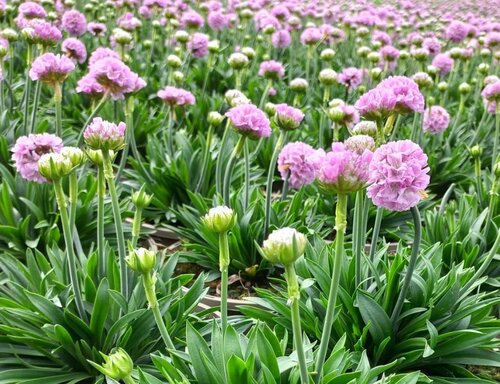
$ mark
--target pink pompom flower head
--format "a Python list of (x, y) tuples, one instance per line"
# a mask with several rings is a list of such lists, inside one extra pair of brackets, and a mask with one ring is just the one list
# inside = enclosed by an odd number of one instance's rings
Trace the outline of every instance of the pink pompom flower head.
[(171, 106), (178, 106), (182, 107), (192, 105), (196, 102), (195, 98), (192, 93), (184, 89), (178, 88), (172, 86), (168, 86), (162, 90), (158, 91), (157, 96), (163, 100), (167, 104)]
[(282, 78), (285, 74), (285, 69), (282, 64), (274, 60), (271, 60), (267, 61), (261, 62), (258, 73), (259, 75), (268, 79), (277, 79)]
[(208, 54), (209, 37), (205, 34), (197, 32), (196, 31), (189, 39), (186, 46), (189, 52), (196, 58), (202, 58)]
[(275, 105), (275, 111), (274, 120), (277, 126), (281, 129), (288, 131), (297, 129), (303, 120), (305, 116), (303, 112), (299, 109), (290, 106), (283, 103)]
[(77, 10), (70, 10), (65, 12), (62, 18), (62, 29), (67, 32), (72, 36), (76, 36), (77, 37), (82, 35), (86, 32), (87, 28), (87, 24), (85, 16)]
[(229, 119), (232, 125), (237, 132), (252, 139), (257, 139), (270, 136), (272, 132), (270, 126), (270, 122), (264, 112), (252, 104), (242, 104), (232, 108), (225, 114)]
[(423, 123), (422, 127), (424, 132), (435, 134), (445, 131), (448, 127), (450, 122), (450, 116), (446, 109), (440, 106), (431, 106), (424, 111), (423, 119)]
[(363, 74), (362, 70), (354, 67), (350, 67), (342, 70), (342, 71), (337, 77), (337, 81), (345, 86), (350, 90), (355, 89), (362, 83)]
[(376, 206), (395, 211), (405, 211), (417, 205), (422, 198), (426, 197), (425, 190), (430, 181), (427, 157), (420, 146), (409, 140), (404, 140), (387, 143), (381, 146), (374, 152), (373, 158), (369, 168), (370, 180), (371, 185), (368, 187), (367, 194)]
[(31, 134), (28, 136), (20, 136), (11, 150), (12, 152), (12, 158), (16, 169), (23, 178), (29, 181), (34, 181), (40, 183), (44, 183), (48, 181), (42, 176), (41, 176), (38, 170), (38, 161), (44, 154), (53, 153), (59, 153), (63, 147), (63, 143), (61, 138), (52, 134), (45, 133), (41, 134)]
[(289, 187), (297, 189), (303, 186), (313, 183), (319, 170), (324, 153), (323, 149), (317, 150), (302, 142), (293, 142), (284, 146), (278, 157), (278, 169), (283, 180), (288, 179)]
[(367, 185), (369, 178), (369, 169), (373, 154), (368, 145), (362, 152), (356, 147), (354, 150), (351, 145), (346, 145), (346, 143), (336, 142), (332, 144), (332, 150), (326, 153), (322, 159), (320, 168), (317, 174), (317, 180), (320, 190), (328, 194), (345, 194), (357, 191), (363, 188)]
[(489, 113), (494, 114), (497, 112), (498, 106), (500, 102), (500, 79), (486, 85), (481, 94), (483, 98), (483, 101)]
[(84, 63), (87, 57), (87, 51), (84, 43), (79, 40), (75, 38), (69, 38), (64, 40), (61, 47), (62, 51), (71, 59), (81, 64)]
[(423, 112), (425, 103), (424, 98), (417, 84), (410, 78), (403, 76), (393, 76), (384, 80), (373, 89), (367, 92), (360, 97), (355, 105), (362, 116), (370, 120), (378, 120), (386, 117), (394, 113), (405, 114), (416, 112)]
[(34, 60), (31, 68), (29, 72), (30, 78), (34, 81), (39, 80), (52, 86), (62, 83), (67, 77), (70, 72), (74, 70), (75, 66), (73, 62), (67, 57), (59, 55), (55, 55), (52, 53), (45, 53)]
[(107, 28), (105, 24), (96, 22), (89, 22), (87, 25), (87, 31), (94, 36), (98, 36), (99, 37), (104, 36), (107, 30)]
[(60, 30), (55, 26), (44, 20), (40, 20), (36, 19), (30, 24), (33, 29), (33, 41), (44, 46), (52, 46), (56, 45), (58, 41), (62, 40), (62, 34)]
[(126, 127), (125, 123), (121, 122), (117, 124), (101, 119), (103, 118), (97, 117), (86, 127), (83, 135), (86, 144), (93, 150), (110, 150), (117, 151), (122, 149), (125, 144), (125, 133)]

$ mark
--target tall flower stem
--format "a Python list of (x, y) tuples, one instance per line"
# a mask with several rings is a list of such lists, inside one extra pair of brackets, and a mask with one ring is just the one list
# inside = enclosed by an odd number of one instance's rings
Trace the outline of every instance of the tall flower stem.
[[(322, 110), (321, 113), (320, 117), (319, 134), (319, 147), (322, 148), (324, 147), (325, 124), (325, 114)], [(326, 108), (330, 97), (330, 86), (326, 85), (323, 92), (323, 104)]]
[(381, 224), (383, 215), (383, 208), (379, 207), (378, 206), (376, 213), (375, 221), (372, 233), (372, 238), (370, 248), (370, 259), (373, 263), (375, 254), (377, 248), (377, 244), (380, 231)]
[(316, 372), (315, 382), (320, 384), (322, 377), (322, 371), (328, 349), (329, 341), (334, 320), (335, 308), (342, 269), (342, 265), (344, 254), (344, 236), (347, 223), (346, 215), (347, 213), (347, 195), (343, 194), (339, 194), (337, 199), (336, 212), (336, 228), (335, 251), (333, 263), (333, 271), (331, 284), (328, 298), (328, 302), (324, 325), (315, 366)]
[(30, 133), (34, 133), (35, 131), (37, 112), (38, 107), (41, 91), (41, 81), (37, 81), (35, 88), (35, 93), (33, 107), (31, 117), (31, 124), (30, 128), (28, 132)]
[(132, 226), (132, 232), (131, 245), (134, 250), (137, 246), (137, 245), (140, 235), (142, 220), (142, 215), (143, 209), (136, 206)]
[(230, 207), (230, 190), (232, 174), (234, 166), (236, 161), (240, 156), (244, 146), (246, 137), (245, 136), (241, 136), (236, 146), (231, 154), (230, 158), (227, 164), (225, 173), (224, 177), (223, 190), (223, 199), (226, 206)]
[(72, 229), (73, 237), (73, 242), (79, 256), (82, 257), (83, 253), (79, 236), (78, 231), (75, 224), (76, 216), (76, 211), (78, 199), (78, 177), (76, 172), (72, 172), (69, 176), (69, 195), (70, 209), (69, 214), (70, 228)]
[[(31, 80), (29, 74), (30, 69), (32, 60), (33, 48), (31, 44), (29, 44), (27, 54), (27, 65), (25, 79), (25, 88), (24, 111), (24, 122), (23, 131), (25, 134), (29, 134), (28, 129), (28, 121), (30, 100), (31, 88)], [(12, 83), (10, 83), (10, 84), (12, 88)]]
[[(125, 113), (126, 125), (127, 128), (125, 134), (125, 147), (123, 148), (122, 155), (120, 162), (119, 167), (116, 173), (116, 180), (119, 180), (122, 174), (126, 164), (130, 148), (132, 147), (135, 142), (135, 138), (134, 137), (135, 133), (133, 116), (134, 106), (134, 100), (133, 96), (131, 96), (126, 98), (124, 112)], [(140, 157), (136, 160), (140, 163)]]
[(219, 151), (218, 156), (216, 162), (215, 178), (216, 190), (217, 195), (222, 196), (223, 192), (223, 178), (222, 174), (223, 164), (224, 159), (223, 158), (224, 151), (227, 145), (228, 140), (230, 131), (229, 128), (230, 121), (228, 119), (225, 127), (221, 142), (219, 146)]
[(260, 100), (259, 105), (259, 109), (263, 109), (265, 102), (266, 99), (272, 86), (272, 80), (268, 80), (265, 87)]
[(414, 237), (413, 241), (411, 254), (405, 277), (402, 288), (391, 316), (391, 320), (393, 324), (397, 321), (399, 317), (410, 285), (416, 264), (417, 259), (419, 251), (421, 240), (421, 220), (419, 211), (416, 206), (411, 208), (411, 211), (414, 223)]
[(145, 291), (146, 296), (150, 309), (152, 310), (155, 321), (160, 332), (161, 337), (164, 343), (168, 349), (176, 349), (169, 334), (160, 311), (157, 299), (155, 290), (156, 278), (149, 273), (143, 275), (143, 284)]
[(219, 235), (219, 263), (221, 274), (221, 303), (220, 307), (221, 315), (221, 324), (222, 334), (224, 334), (227, 327), (227, 322), (228, 312), (227, 308), (228, 294), (228, 269), (230, 261), (229, 248), (228, 241), (227, 232), (220, 232)]
[(362, 279), (362, 268), (361, 264), (363, 248), (364, 236), (363, 226), (364, 200), (364, 190), (360, 190), (356, 192), (355, 207), (354, 206), (353, 238), (353, 252), (355, 260), (355, 285), (357, 288), (360, 284)]
[(213, 126), (211, 123), (208, 130), (204, 148), (202, 164), (198, 181), (195, 188), (195, 193), (198, 193), (201, 189), (204, 182), (207, 171), (208, 164), (212, 142), (213, 136)]
[(497, 102), (496, 105), (496, 117), (495, 115), (496, 123), (494, 139), (493, 150), (491, 166), (492, 171), (497, 160), (499, 154), (500, 126), (500, 102)]
[(474, 157), (474, 170), (476, 182), (476, 187), (477, 191), (476, 191), (478, 199), (479, 206), (482, 207), (482, 193), (483, 189), (482, 188), (481, 167), (481, 160), (479, 156)]
[(104, 176), (104, 172), (103, 165), (99, 164), (97, 172), (97, 236), (98, 266), (98, 276), (101, 278), (106, 277), (107, 263), (105, 252), (105, 246), (104, 223), (104, 200), (106, 193), (106, 182)]
[(248, 142), (245, 142), (244, 149), (244, 164), (245, 168), (244, 193), (244, 206), (245, 210), (247, 209), (249, 204), (250, 198), (250, 158), (249, 147)]
[[(2, 115), (4, 110), (5, 110), (5, 105), (4, 86), (4, 79), (0, 80), (0, 116)], [(4, 59), (0, 59), (0, 73), (5, 73), (4, 69), (3, 60)]]
[(114, 176), (111, 158), (108, 150), (103, 150), (103, 163), (104, 177), (107, 183), (111, 199), (114, 220), (118, 246), (118, 251), (121, 282), (121, 292), (124, 297), (128, 299), (128, 278), (125, 260), (126, 255), (125, 242), (121, 214)]
[(56, 124), (56, 135), (60, 137), (62, 137), (62, 88), (60, 83), (56, 83), (54, 87), (55, 116), (56, 120), (55, 122)]
[(285, 272), (288, 289), (288, 296), (291, 303), (291, 313), (294, 344), (298, 359), (300, 372), (301, 384), (309, 384), (309, 378), (303, 343), (301, 326), (300, 309), (299, 305), (300, 299), (300, 293), (298, 281), (293, 263), (285, 265)]
[(136, 384), (135, 380), (133, 379), (131, 375), (127, 376), (122, 379), (125, 384)]
[(288, 170), (284, 179), (282, 191), (281, 201), (285, 201), (286, 198), (288, 193), (289, 187), (289, 183), (290, 173)]
[(63, 189), (61, 180), (58, 180), (53, 183), (57, 202), (59, 208), (65, 243), (68, 260), (69, 272), (70, 281), (72, 285), (75, 297), (75, 303), (80, 317), (85, 321), (87, 321), (87, 316), (85, 311), (77, 273), (76, 260), (73, 246), (72, 233), (67, 211), (66, 198)]
[(175, 120), (175, 111), (173, 106), (170, 106), (168, 110), (168, 115), (167, 130), (165, 131), (165, 135), (164, 137), (170, 159), (173, 160), (175, 155), (174, 141), (173, 132), (173, 128)]
[(485, 227), (484, 234), (485, 238), (487, 238), (491, 225), (495, 209), (496, 203), (498, 199), (498, 194), (497, 190), (498, 186), (498, 178), (495, 177), (491, 187), (490, 194), (487, 217), (485, 223)]
[(264, 234), (264, 238), (268, 237), (267, 236), (269, 231), (271, 211), (272, 191), (273, 181), (275, 170), (276, 165), (279, 153), (281, 150), (286, 140), (287, 134), (285, 131), (281, 130), (276, 144), (272, 155), (268, 170), (267, 179), (266, 189), (265, 212)]

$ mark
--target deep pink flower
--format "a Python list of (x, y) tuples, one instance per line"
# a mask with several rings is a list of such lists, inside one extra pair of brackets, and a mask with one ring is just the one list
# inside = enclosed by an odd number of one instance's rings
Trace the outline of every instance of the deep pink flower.
[(84, 63), (87, 57), (87, 51), (84, 43), (79, 40), (75, 38), (69, 38), (62, 42), (61, 49), (68, 57), (81, 64)]
[(84, 15), (76, 10), (70, 10), (65, 12), (62, 18), (62, 29), (67, 32), (72, 36), (76, 36), (77, 37), (83, 35), (86, 31), (87, 27), (87, 23)]
[(324, 150), (315, 150), (309, 145), (302, 142), (293, 142), (284, 146), (279, 155), (278, 160), (278, 169), (283, 180), (288, 179), (289, 187), (297, 189), (305, 185), (311, 184), (315, 179), (321, 164), (321, 161), (324, 155)]
[(390, 142), (379, 147), (375, 152), (369, 168), (371, 186), (368, 187), (367, 194), (376, 206), (396, 211), (405, 211), (415, 206), (425, 195), (425, 189), (428, 185), (430, 181), (427, 157), (420, 147), (416, 144), (409, 140)]
[(265, 113), (254, 105), (250, 104), (242, 104), (232, 108), (224, 114), (229, 118), (232, 125), (239, 133), (252, 139), (257, 139), (263, 137), (269, 137), (271, 133), (270, 123)]
[(433, 106), (424, 110), (423, 120), (423, 124), (422, 126), (424, 131), (435, 134), (442, 132), (448, 128), (450, 120), (450, 116), (448, 112), (443, 107), (439, 106)]
[(369, 149), (365, 149), (361, 154), (357, 151), (353, 150), (341, 142), (336, 142), (332, 144), (332, 150), (326, 153), (322, 159), (320, 168), (317, 174), (317, 178), (321, 190), (328, 193), (347, 193), (354, 192), (365, 187), (368, 182), (369, 176), (368, 170), (372, 159), (373, 154)]
[(162, 90), (158, 91), (157, 96), (163, 100), (167, 104), (171, 106), (187, 106), (195, 104), (195, 98), (192, 93), (186, 90), (170, 86), (168, 86)]
[(208, 49), (209, 37), (205, 34), (196, 32), (189, 39), (187, 43), (187, 48), (195, 58), (202, 58), (208, 54)]
[(282, 64), (274, 60), (271, 60), (267, 61), (263, 61), (260, 65), (258, 73), (259, 75), (269, 79), (277, 79), (282, 78), (285, 74), (285, 69)]
[(42, 183), (46, 182), (45, 178), (38, 173), (38, 161), (42, 155), (54, 152), (59, 153), (63, 147), (62, 139), (52, 134), (45, 133), (41, 134), (31, 134), (28, 136), (22, 136), (18, 138), (12, 150), (12, 159), (17, 170), (22, 177), (27, 180)]
[(55, 55), (52, 53), (45, 53), (34, 60), (29, 72), (30, 78), (34, 81), (39, 80), (50, 85), (54, 85), (57, 83), (62, 83), (67, 77), (69, 73), (75, 69), (74, 63), (67, 57), (60, 55)]
[(350, 67), (342, 70), (342, 71), (337, 77), (337, 81), (345, 86), (349, 89), (354, 89), (361, 85), (363, 74), (362, 70), (354, 67)]

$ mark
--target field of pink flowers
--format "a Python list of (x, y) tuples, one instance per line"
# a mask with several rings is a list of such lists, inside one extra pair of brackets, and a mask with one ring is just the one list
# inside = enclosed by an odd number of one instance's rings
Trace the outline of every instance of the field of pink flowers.
[(192, 384), (484, 384), (500, 382), (500, 3), (496, 0), (435, 1), (431, 0), (344, 1), (322, 0), (42, 0), (38, 1), (0, 0), (0, 384)]

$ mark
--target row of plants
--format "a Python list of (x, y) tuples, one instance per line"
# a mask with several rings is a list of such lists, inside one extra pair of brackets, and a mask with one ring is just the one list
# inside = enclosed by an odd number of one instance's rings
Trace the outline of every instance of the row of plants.
[[(500, 207), (500, 83), (498, 69), (500, 30), (495, 6), (471, 1), (453, 5), (396, 1), (389, 4), (276, 1), (198, 2), (162, 0), (91, 2), (46, 0), (0, 2), (0, 131), (0, 383), (243, 383), (476, 384), (497, 382), (499, 365)], [(167, 230), (180, 241), (172, 247), (159, 241), (157, 230)], [(217, 306), (207, 306), (206, 295), (218, 296)], [(243, 299), (235, 310), (227, 306), (232, 298)]]

